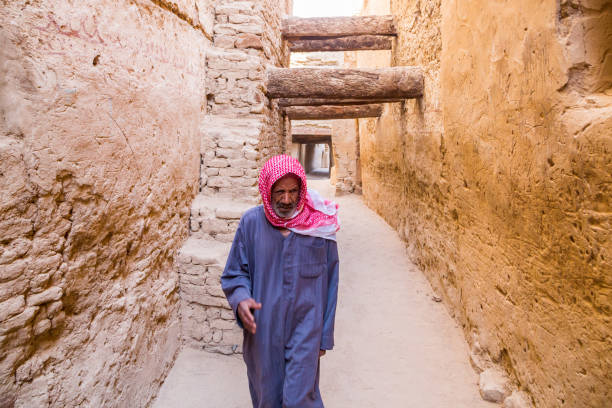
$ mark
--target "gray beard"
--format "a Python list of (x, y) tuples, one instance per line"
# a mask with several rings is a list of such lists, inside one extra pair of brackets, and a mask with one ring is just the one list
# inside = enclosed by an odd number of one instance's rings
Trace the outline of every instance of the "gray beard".
[(290, 219), (294, 217), (296, 212), (297, 206), (298, 205), (294, 206), (294, 207), (289, 216), (286, 217), (280, 214), (278, 210), (278, 206), (274, 203), (272, 205), (274, 211), (277, 216), (283, 219)]

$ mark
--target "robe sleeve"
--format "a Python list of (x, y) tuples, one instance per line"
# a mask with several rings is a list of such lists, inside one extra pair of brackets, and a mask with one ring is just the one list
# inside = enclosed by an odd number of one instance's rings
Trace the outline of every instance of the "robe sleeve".
[(221, 277), (221, 283), (222, 289), (235, 315), (238, 325), (242, 328), (244, 328), (242, 323), (237, 313), (237, 308), (240, 302), (252, 297), (252, 286), (249, 271), (247, 253), (245, 245), (243, 219), (241, 219), (233, 241), (224, 271)]
[(327, 262), (328, 291), (327, 296), (326, 309), (324, 315), (323, 329), (320, 349), (325, 350), (329, 350), (333, 349), (334, 343), (334, 325), (337, 302), (338, 285), (339, 277), (339, 263), (337, 247), (337, 243), (334, 241), (329, 241), (328, 245)]

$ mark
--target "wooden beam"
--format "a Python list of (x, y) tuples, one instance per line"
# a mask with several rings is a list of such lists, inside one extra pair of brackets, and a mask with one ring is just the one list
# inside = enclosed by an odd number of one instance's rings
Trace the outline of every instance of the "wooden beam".
[(357, 99), (338, 99), (316, 98), (278, 98), (278, 103), (279, 107), (298, 106), (310, 106), (333, 105), (345, 106), (356, 105), (363, 105), (375, 103), (391, 103), (404, 101), (406, 98), (379, 98)]
[(289, 17), (282, 20), (281, 28), (283, 37), (287, 38), (296, 37), (321, 37), (344, 36), (367, 35), (396, 35), (397, 33), (392, 15), (386, 15), (384, 16), (365, 16), (343, 17), (325, 17), (307, 18)]
[(392, 50), (392, 37), (379, 35), (360, 35), (358, 36), (328, 37), (310, 37), (290, 38), (287, 40), (290, 51), (295, 52), (341, 51), (376, 50)]
[(327, 136), (331, 137), (331, 127), (327, 126), (328, 127), (323, 127), (303, 125), (293, 126), (292, 124), (291, 128), (291, 132), (293, 136), (303, 135), (314, 136)]
[(312, 144), (316, 144), (331, 143), (331, 135), (326, 136), (314, 135), (292, 135), (292, 143)]
[(269, 98), (318, 98), (341, 99), (364, 99), (375, 98), (379, 99), (394, 98), (414, 98), (422, 96), (423, 90), (423, 75), (421, 69), (417, 67), (391, 67), (378, 69), (342, 69), (320, 68), (269, 68), (267, 72), (267, 93)]
[(308, 119), (312, 120), (333, 119), (346, 119), (370, 117), (379, 117), (383, 111), (383, 105), (377, 104), (373, 104), (371, 105), (341, 106), (295, 106), (284, 108), (284, 110), (289, 119), (294, 120), (301, 120)]

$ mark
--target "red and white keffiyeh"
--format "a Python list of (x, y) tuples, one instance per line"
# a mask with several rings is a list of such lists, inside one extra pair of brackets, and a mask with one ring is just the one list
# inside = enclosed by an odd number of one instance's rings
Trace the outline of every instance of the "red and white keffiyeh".
[[(338, 207), (336, 203), (323, 199), (316, 190), (307, 189), (307, 184), (305, 172), (298, 160), (290, 156), (284, 155), (280, 155), (270, 158), (264, 165), (259, 176), (259, 190), (262, 198), (265, 214), (269, 222), (276, 227), (284, 227), (298, 234), (321, 237), (335, 241), (335, 233), (339, 228)], [(289, 219), (283, 219), (274, 212), (272, 205), (271, 190), (274, 183), (287, 174), (293, 174), (300, 179), (300, 194), (295, 214)]]

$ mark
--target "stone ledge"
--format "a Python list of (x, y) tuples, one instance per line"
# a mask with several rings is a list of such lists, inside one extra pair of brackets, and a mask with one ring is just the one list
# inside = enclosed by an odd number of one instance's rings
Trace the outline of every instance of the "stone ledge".
[(199, 193), (194, 200), (191, 207), (191, 216), (203, 216), (212, 218), (213, 214), (216, 218), (230, 220), (239, 220), (244, 213), (254, 205), (250, 203), (237, 201), (229, 197), (207, 196), (200, 194)]
[(184, 263), (188, 263), (202, 265), (217, 265), (224, 266), (230, 250), (231, 245), (227, 243), (204, 239), (194, 237), (190, 237), (179, 251), (179, 262)]

